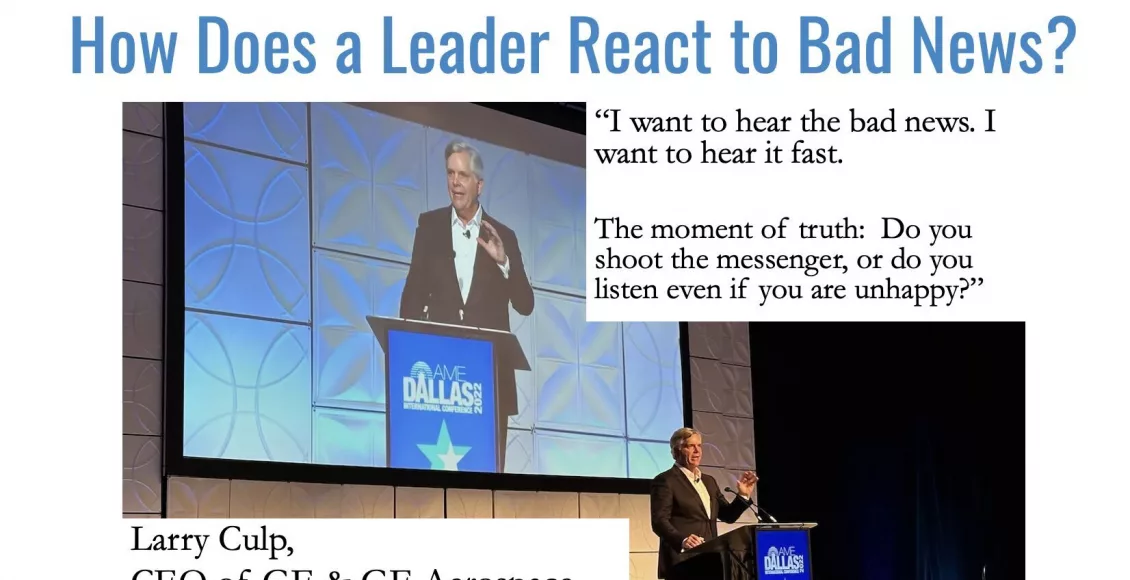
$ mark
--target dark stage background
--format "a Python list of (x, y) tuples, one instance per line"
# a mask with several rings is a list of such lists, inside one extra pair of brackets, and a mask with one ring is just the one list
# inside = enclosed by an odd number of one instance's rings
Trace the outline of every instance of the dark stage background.
[(750, 324), (755, 423), (760, 504), (781, 521), (816, 521), (819, 525), (813, 532), (813, 572), (821, 580), (975, 580), (1010, 580), (1024, 577), (1024, 324), (961, 323), (754, 323)]

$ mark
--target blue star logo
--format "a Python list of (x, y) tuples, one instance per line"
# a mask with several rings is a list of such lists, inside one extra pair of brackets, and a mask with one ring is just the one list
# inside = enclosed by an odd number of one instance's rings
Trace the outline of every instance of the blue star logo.
[(434, 445), (422, 444), (417, 445), (420, 450), (429, 460), (432, 469), (452, 471), (458, 471), (458, 464), (471, 448), (470, 446), (455, 446), (452, 442), (445, 421), (442, 421), (437, 440)]

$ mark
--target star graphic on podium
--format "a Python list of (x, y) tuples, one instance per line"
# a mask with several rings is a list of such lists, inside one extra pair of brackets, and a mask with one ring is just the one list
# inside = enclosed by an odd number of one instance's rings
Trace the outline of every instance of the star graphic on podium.
[(418, 448), (423, 452), (430, 462), (432, 469), (458, 471), (458, 464), (471, 448), (470, 446), (456, 446), (452, 443), (445, 420), (441, 424), (436, 444), (418, 444)]

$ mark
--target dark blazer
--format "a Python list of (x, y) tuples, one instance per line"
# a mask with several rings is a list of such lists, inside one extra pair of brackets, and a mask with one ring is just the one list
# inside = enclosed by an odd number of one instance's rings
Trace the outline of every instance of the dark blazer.
[[(477, 250), (472, 284), (465, 304), (462, 298), (455, 269), (450, 206), (420, 214), (414, 240), (411, 261), (400, 303), (400, 317), (450, 324), (510, 331), (510, 305), (522, 316), (531, 315), (534, 305), (534, 294), (526, 274), (522, 256), (516, 236), (512, 230), (483, 211), (482, 220), (493, 225), (500, 237), (509, 260), (509, 277), (504, 277), (500, 267), (480, 245)], [(504, 416), (517, 414), (516, 387), (512, 373), (501, 373), (497, 388), (499, 409)]]
[(658, 578), (666, 578), (675, 558), (682, 550), (682, 541), (693, 533), (708, 541), (718, 536), (717, 520), (734, 524), (748, 507), (738, 499), (732, 502), (727, 500), (713, 477), (704, 473), (700, 476), (711, 498), (711, 510), (708, 516), (697, 491), (679, 467), (676, 465), (652, 479), (650, 495), (652, 528), (660, 540), (658, 555)]

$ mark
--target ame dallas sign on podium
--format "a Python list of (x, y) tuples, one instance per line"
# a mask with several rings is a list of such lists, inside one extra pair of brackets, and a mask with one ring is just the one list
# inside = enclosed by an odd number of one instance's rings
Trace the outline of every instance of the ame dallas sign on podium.
[(740, 527), (681, 554), (665, 580), (694, 580), (706, 579), (733, 580), (776, 579), (783, 580), (813, 580), (809, 531), (816, 527), (816, 523), (758, 523)]
[(385, 380), (387, 466), (394, 468), (498, 473), (502, 464), (498, 428), (498, 373), (531, 369), (516, 336), (509, 332), (407, 319), (369, 316), (367, 320), (384, 352)]

